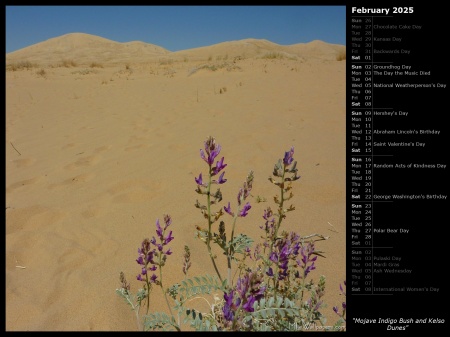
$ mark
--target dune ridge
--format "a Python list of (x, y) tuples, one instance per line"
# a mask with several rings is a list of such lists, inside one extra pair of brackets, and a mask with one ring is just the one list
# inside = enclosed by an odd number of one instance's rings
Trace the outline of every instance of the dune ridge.
[(114, 64), (128, 62), (132, 63), (153, 61), (162, 58), (175, 60), (190, 59), (204, 59), (222, 57), (236, 58), (234, 57), (247, 58), (262, 57), (275, 53), (280, 53), (288, 58), (308, 59), (313, 58), (325, 60), (335, 60), (345, 54), (345, 46), (327, 43), (317, 40), (307, 43), (302, 43), (286, 46), (281, 45), (262, 39), (246, 39), (235, 41), (229, 41), (207, 46), (173, 52), (161, 47), (152, 44), (136, 41), (121, 43), (90, 34), (80, 33), (70, 33), (41, 42), (6, 54), (6, 64), (26, 61), (46, 66), (55, 65), (64, 60), (72, 60), (81, 65), (87, 65), (92, 62), (99, 62), (103, 64)]

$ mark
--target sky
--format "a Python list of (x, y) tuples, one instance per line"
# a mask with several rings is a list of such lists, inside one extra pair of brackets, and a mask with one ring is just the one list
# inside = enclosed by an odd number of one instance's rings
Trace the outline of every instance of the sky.
[(249, 38), (264, 39), (282, 45), (288, 45), (319, 40), (329, 43), (345, 45), (346, 11), (344, 6), (195, 6), (187, 6), (5, 6), (5, 44), (6, 54), (49, 39), (70, 33), (83, 33), (95, 35), (118, 42), (140, 41), (160, 46), (172, 52), (206, 46), (228, 41), (235, 41)]

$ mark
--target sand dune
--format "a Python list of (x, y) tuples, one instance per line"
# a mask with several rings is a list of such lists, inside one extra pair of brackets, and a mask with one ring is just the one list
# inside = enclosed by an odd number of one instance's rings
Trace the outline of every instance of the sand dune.
[[(331, 237), (317, 245), (327, 256), (319, 260), (313, 276), (325, 275), (327, 279), (326, 314), (331, 324), (336, 318), (331, 308), (344, 300), (339, 294), (339, 285), (345, 278), (345, 62), (340, 54), (345, 46), (334, 46), (319, 41), (289, 46), (279, 46), (268, 41), (248, 39), (172, 53), (159, 47), (138, 42), (123, 44), (84, 34), (70, 34), (7, 54), (5, 136), (6, 197), (6, 331), (116, 331), (137, 330), (134, 314), (121, 298), (116, 295), (120, 271), (125, 272), (134, 292), (141, 284), (134, 278), (139, 272), (137, 249), (144, 238), (155, 236), (155, 220), (171, 214), (174, 239), (170, 244), (174, 253), (169, 257), (165, 284), (170, 285), (183, 279), (181, 265), (184, 245), (191, 247), (191, 276), (214, 272), (203, 244), (194, 237), (195, 225), (205, 225), (202, 216), (194, 206), (197, 196), (194, 178), (206, 168), (198, 152), (208, 135), (213, 135), (222, 146), (227, 182), (222, 188), (224, 202), (233, 201), (249, 170), (255, 170), (255, 179), (252, 195), (265, 197), (268, 202), (256, 203), (253, 198), (249, 216), (238, 223), (238, 230), (257, 239), (264, 208), (273, 204), (272, 197), (278, 192), (267, 179), (278, 159), (293, 145), (301, 179), (293, 185), (295, 210), (287, 217), (284, 228), (304, 235), (320, 233)], [(162, 295), (155, 290), (152, 309), (165, 310)], [(39, 66), (11, 67), (16, 63), (27, 60)], [(74, 60), (74, 66), (58, 66), (62, 58)], [(117, 58), (107, 58), (110, 52), (117, 53)]]
[(39, 65), (52, 66), (59, 64), (64, 60), (72, 60), (79, 65), (88, 65), (93, 62), (98, 62), (103, 64), (132, 63), (139, 63), (160, 60), (188, 60), (222, 59), (275, 57), (277, 53), (282, 57), (303, 60), (309, 59), (334, 60), (341, 58), (345, 53), (345, 46), (326, 43), (318, 40), (307, 43), (301, 43), (288, 46), (279, 45), (264, 39), (247, 39), (235, 41), (230, 41), (192, 49), (172, 52), (158, 46), (138, 41), (123, 43), (117, 42), (93, 35), (81, 33), (72, 33), (58, 37), (6, 54), (6, 64), (28, 61)]
[(132, 62), (137, 58), (160, 56), (170, 53), (169, 51), (161, 47), (154, 45), (137, 41), (122, 43), (117, 42), (97, 36), (81, 33), (73, 33), (53, 38), (13, 52), (6, 55), (6, 63), (13, 62), (27, 61), (44, 65), (55, 65), (64, 60), (73, 60), (79, 64), (88, 64), (92, 62), (100, 62), (104, 63), (113, 62), (123, 62), (127, 61)]

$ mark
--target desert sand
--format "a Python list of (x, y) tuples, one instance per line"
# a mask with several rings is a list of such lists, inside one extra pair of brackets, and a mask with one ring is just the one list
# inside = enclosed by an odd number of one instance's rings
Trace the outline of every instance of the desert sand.
[[(287, 215), (282, 228), (304, 236), (315, 233), (329, 236), (328, 240), (318, 242), (317, 247), (327, 257), (316, 260), (317, 269), (309, 274), (316, 280), (323, 274), (327, 281), (324, 313), (330, 325), (338, 319), (331, 308), (345, 300), (339, 293), (339, 286), (345, 279), (345, 181), (345, 46), (333, 45), (320, 41), (283, 46), (264, 40), (247, 39), (176, 52), (140, 42), (120, 43), (81, 33), (55, 38), (6, 55), (6, 114), (5, 118), (6, 218), (6, 331), (137, 331), (135, 314), (114, 291), (120, 286), (119, 273), (123, 270), (134, 292), (142, 285), (135, 279), (140, 270), (136, 260), (142, 239), (155, 236), (155, 221), (171, 214), (174, 240), (168, 245), (173, 251), (164, 270), (164, 284), (168, 286), (183, 280), (182, 259), (185, 244), (190, 247), (192, 265), (188, 275), (215, 274), (205, 245), (194, 236), (196, 225), (205, 226), (205, 220), (194, 205), (196, 199), (205, 202), (196, 192), (195, 178), (202, 172), (205, 177), (207, 166), (198, 153), (208, 136), (215, 136), (226, 162), (222, 207), (230, 201), (234, 206), (238, 191), (251, 169), (255, 175), (249, 215), (238, 220), (237, 231), (258, 240), (266, 206), (274, 208), (273, 197), (279, 190), (267, 180), (275, 164), (293, 145), (300, 179), (294, 183), (292, 203), (297, 209)], [(167, 311), (160, 289), (156, 288), (152, 296), (151, 311)], [(226, 262), (221, 254), (218, 258), (219, 267), (225, 269)], [(267, 198), (266, 202), (256, 203), (256, 196)], [(223, 220), (230, 224), (231, 218), (225, 213)]]

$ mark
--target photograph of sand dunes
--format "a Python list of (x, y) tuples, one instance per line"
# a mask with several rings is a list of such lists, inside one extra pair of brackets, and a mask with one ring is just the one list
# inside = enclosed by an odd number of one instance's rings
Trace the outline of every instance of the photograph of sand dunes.
[[(5, 223), (5, 311), (7, 331), (136, 331), (155, 326), (143, 322), (148, 308), (146, 295), (138, 313), (115, 290), (121, 288), (120, 272), (126, 276), (125, 284), (134, 295), (141, 287), (152, 286), (148, 313), (160, 312), (175, 318), (165, 328), (236, 330), (280, 329), (281, 320), (300, 331), (317, 326), (331, 327), (340, 317), (345, 301), (346, 253), (345, 202), (346, 49), (345, 42), (345, 7), (216, 6), (191, 8), (178, 6), (140, 7), (50, 7), (6, 6)], [(310, 311), (319, 312), (327, 319), (310, 325), (284, 319), (288, 314), (303, 315), (306, 309), (296, 308), (271, 310), (264, 319), (255, 314), (265, 291), (274, 290), (276, 295), (299, 293), (297, 284), (316, 291), (317, 299), (303, 298)], [(184, 306), (197, 309), (197, 317), (189, 316), (194, 325), (179, 320), (170, 288), (188, 278), (205, 275), (218, 278), (216, 269), (237, 288), (211, 288), (210, 293), (191, 296)], [(317, 254), (308, 253), (308, 236), (314, 235)], [(324, 295), (318, 289), (321, 274), (327, 279)], [(145, 237), (154, 249), (149, 255), (143, 254)], [(265, 248), (266, 258), (257, 258), (256, 250)], [(110, 22), (110, 34), (104, 32), (105, 22)], [(265, 237), (266, 247), (255, 248)], [(289, 33), (293, 40), (277, 39)], [(287, 181), (288, 174), (301, 178)], [(284, 182), (276, 185), (268, 177)], [(227, 277), (230, 260), (233, 272)], [(181, 37), (173, 34), (174, 24)], [(273, 212), (272, 219), (267, 212), (269, 206)], [(187, 259), (185, 245), (191, 252)], [(226, 229), (219, 229), (222, 220)]]

